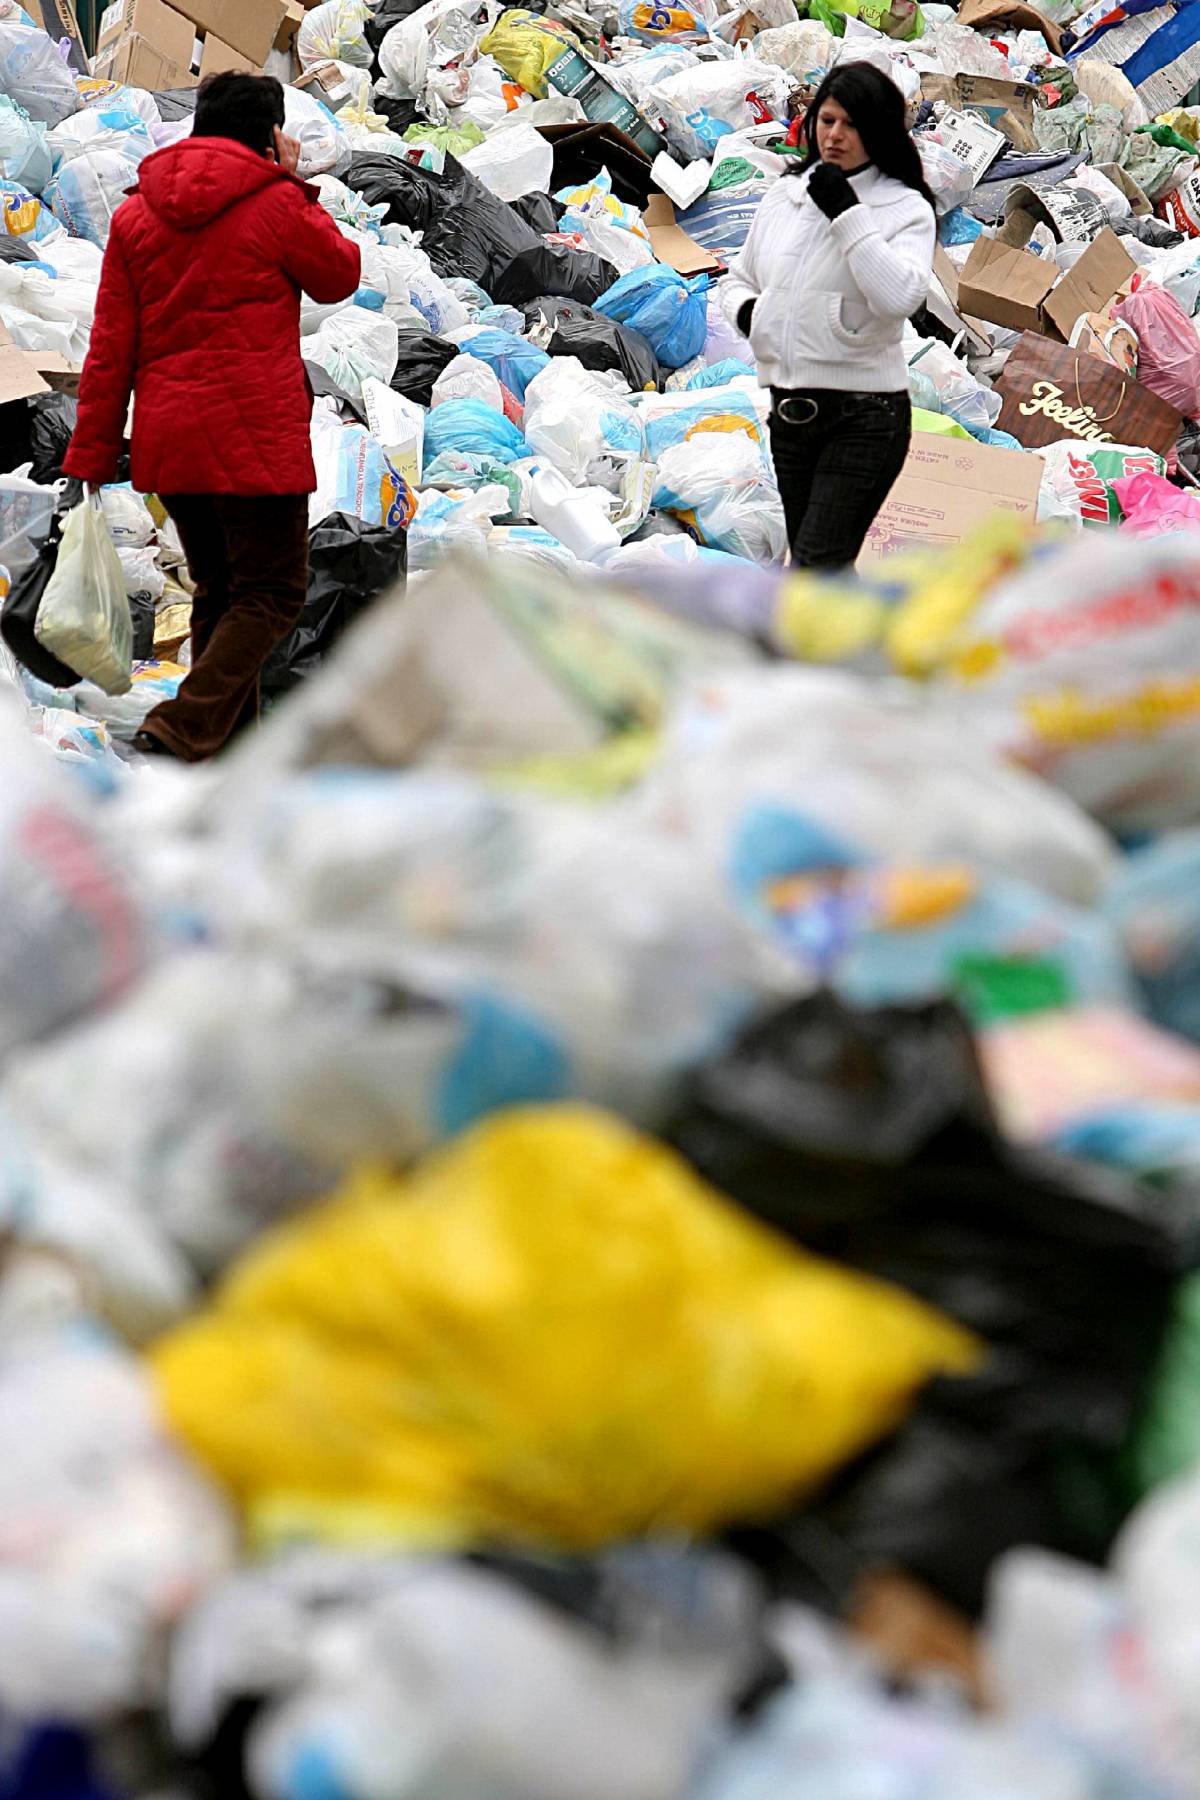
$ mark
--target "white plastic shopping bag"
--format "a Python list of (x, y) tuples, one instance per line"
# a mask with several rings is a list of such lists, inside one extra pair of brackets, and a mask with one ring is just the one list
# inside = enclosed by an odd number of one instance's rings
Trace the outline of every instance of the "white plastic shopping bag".
[(68, 514), (63, 526), (57, 565), (47, 585), (36, 619), (35, 632), (40, 643), (78, 673), (112, 695), (127, 692), (131, 686), (133, 630), (124, 574), (109, 532), (98, 491), (87, 489), (85, 499)]

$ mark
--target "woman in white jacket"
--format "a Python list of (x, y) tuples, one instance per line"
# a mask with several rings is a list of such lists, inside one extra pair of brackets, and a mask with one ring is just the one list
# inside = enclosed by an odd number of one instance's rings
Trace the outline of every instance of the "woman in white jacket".
[(802, 139), (808, 156), (766, 195), (721, 294), (726, 313), (750, 339), (762, 381), (772, 389), (771, 445), (794, 564), (807, 568), (852, 565), (905, 459), (911, 435), (911, 412), (902, 342), (904, 322), (927, 298), (936, 233), (934, 206), (913, 141), (905, 126), (904, 101), (893, 81), (867, 62), (836, 67), (824, 80), (805, 118)]

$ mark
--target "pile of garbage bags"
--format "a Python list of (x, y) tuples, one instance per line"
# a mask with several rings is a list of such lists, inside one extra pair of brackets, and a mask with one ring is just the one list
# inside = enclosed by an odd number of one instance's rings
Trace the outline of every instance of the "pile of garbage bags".
[[(308, 604), (264, 672), (265, 721), (205, 767), (138, 758), (129, 740), (189, 669), (190, 575), (162, 502), (119, 480), (83, 509), (61, 476), (110, 217), (145, 155), (189, 131), (194, 85), (153, 92), (83, 71), (78, 35), (0, 0), (0, 361), (0, 1317), (0, 1796), (27, 1800), (1200, 1800), (1195, 1654), (1200, 1506), (1200, 431), (1200, 41), (1185, 7), (759, 1), (504, 8), (497, 0), (321, 0), (268, 57), (322, 204), (363, 250), (363, 287), (345, 307), (303, 306), (315, 463)], [(940, 216), (936, 278), (906, 337), (919, 438), (857, 572), (790, 570), (752, 349), (724, 319), (719, 286), (825, 69), (863, 55), (902, 86)], [(92, 645), (30, 628), (69, 528), (125, 592)]]

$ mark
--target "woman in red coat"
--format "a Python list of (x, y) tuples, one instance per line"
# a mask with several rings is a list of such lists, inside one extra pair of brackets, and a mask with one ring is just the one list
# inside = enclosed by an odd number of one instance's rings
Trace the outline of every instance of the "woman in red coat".
[(277, 642), (292, 628), (305, 599), (308, 569), (307, 498), (317, 485), (310, 444), (312, 395), (299, 351), (300, 291), (322, 304), (345, 300), (360, 284), (360, 254), (318, 204), (317, 193), (294, 175), (299, 147), (282, 135), (283, 89), (275, 79), (229, 73), (201, 84), (192, 137), (144, 159), (137, 186), (114, 215), (80, 395), (78, 422), (64, 472), (94, 486), (114, 479), (133, 393), (132, 480), (137, 489), (158, 494), (177, 526), (195, 584), (192, 618), (192, 670), (176, 698), (157, 707), (146, 720), (141, 746), (193, 761), (212, 755), (258, 713), (260, 669)]

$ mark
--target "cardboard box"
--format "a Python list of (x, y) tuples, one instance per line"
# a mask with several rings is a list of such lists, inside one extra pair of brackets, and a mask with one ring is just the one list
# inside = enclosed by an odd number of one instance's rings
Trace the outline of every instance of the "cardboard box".
[(959, 279), (956, 305), (961, 312), (1016, 330), (1040, 332), (1066, 343), (1080, 315), (1103, 311), (1131, 280), (1137, 267), (1114, 232), (1107, 227), (1086, 249), (1073, 268), (1059, 279), (1055, 264), (987, 238), (977, 239)]
[(286, 12), (276, 38), (274, 48), (286, 51), (293, 45), (306, 16), (306, 10), (301, 0), (285, 0)]
[(210, 32), (195, 42), (191, 67), (193, 73), (201, 80), (220, 73), (233, 72), (257, 74), (261, 73), (261, 64), (257, 65), (237, 50)]
[(1106, 228), (1094, 241), (1054, 288), (1043, 307), (1049, 331), (1067, 343), (1078, 319), (1083, 315), (1103, 311), (1130, 281), (1136, 272), (1137, 266), (1111, 228)]
[(189, 84), (194, 32), (189, 22), (161, 0), (115, 0), (101, 16), (93, 72), (97, 76), (154, 91)]
[(958, 23), (969, 26), (986, 34), (992, 31), (1010, 29), (1016, 31), (1028, 30), (1039, 31), (1052, 53), (1061, 59), (1064, 55), (1061, 31), (1032, 5), (1020, 0), (962, 0), (957, 17)]
[(982, 236), (975, 242), (959, 278), (957, 304), (961, 312), (1018, 331), (1041, 331), (1043, 324), (1043, 305), (1059, 276), (1056, 264)]
[(247, 59), (255, 71), (260, 71), (274, 45), (287, 13), (286, 0), (176, 0), (177, 11), (191, 22), (199, 36), (214, 36)]
[(869, 563), (898, 551), (949, 546), (960, 542), (977, 523), (998, 509), (1022, 516), (1035, 516), (1044, 465), (1041, 458), (1027, 453), (985, 446), (972, 441), (915, 433), (904, 467), (871, 529), (859, 561)]
[(651, 195), (643, 215), (643, 221), (656, 257), (684, 277), (691, 277), (703, 273), (714, 274), (723, 272), (726, 266), (721, 259), (700, 245), (677, 224), (673, 205), (665, 195), (656, 193)]

